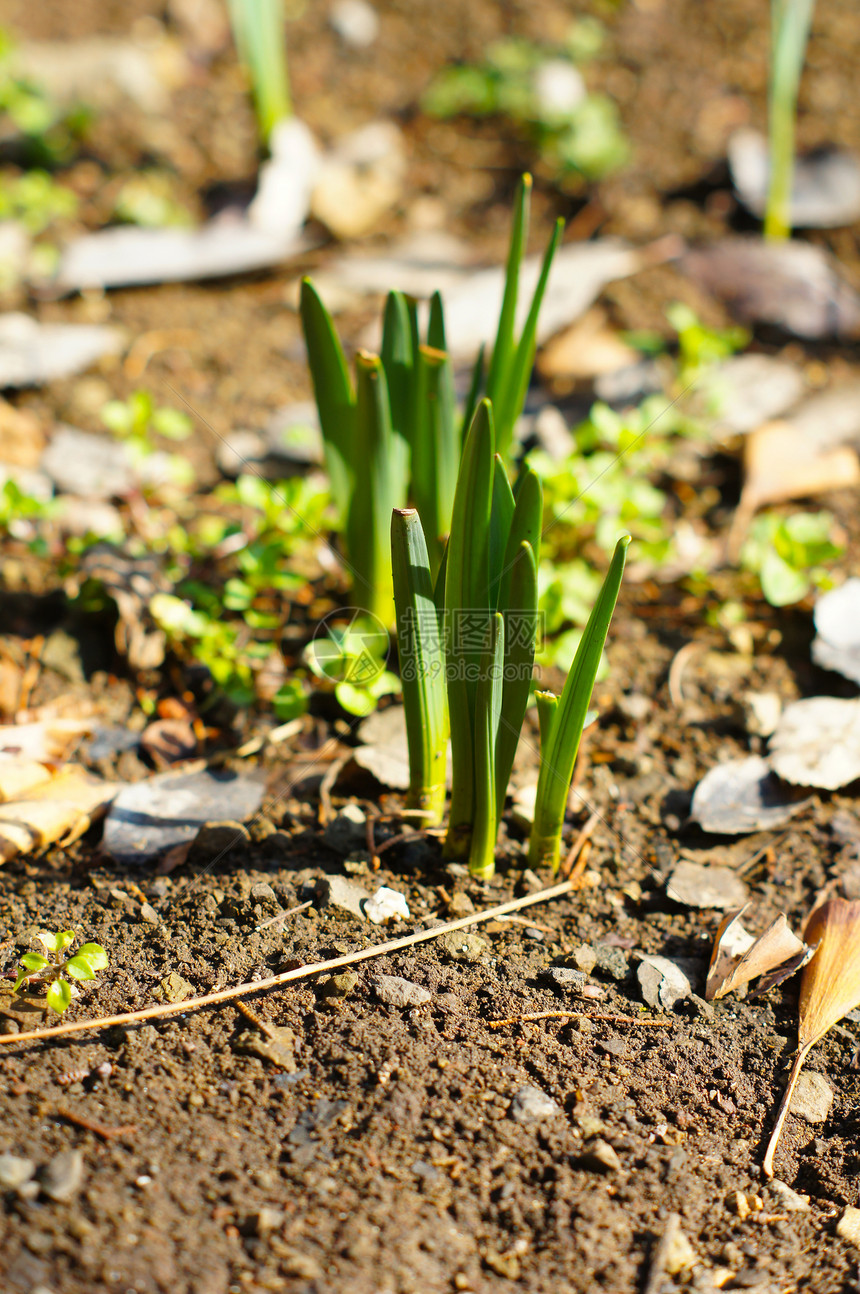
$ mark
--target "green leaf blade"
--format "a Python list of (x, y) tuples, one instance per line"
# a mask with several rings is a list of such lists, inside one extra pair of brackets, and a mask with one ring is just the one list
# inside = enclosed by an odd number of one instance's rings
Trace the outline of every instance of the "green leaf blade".
[(342, 520), (348, 515), (355, 468), (353, 448), (353, 431), (356, 399), (342, 347), (331, 318), (310, 279), (305, 278), (301, 285), (300, 313), (310, 370), (323, 438), (326, 463), (333, 500)]

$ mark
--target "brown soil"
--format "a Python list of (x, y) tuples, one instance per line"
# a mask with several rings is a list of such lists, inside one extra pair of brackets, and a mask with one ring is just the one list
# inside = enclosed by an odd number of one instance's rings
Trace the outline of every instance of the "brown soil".
[[(6, 1046), (0, 1053), (0, 1148), (44, 1164), (61, 1149), (82, 1148), (85, 1179), (68, 1201), (6, 1199), (0, 1217), (0, 1286), (15, 1294), (258, 1294), (436, 1294), (445, 1291), (642, 1291), (669, 1215), (676, 1212), (698, 1263), (648, 1285), (649, 1294), (681, 1289), (754, 1289), (763, 1294), (857, 1290), (858, 1251), (834, 1235), (844, 1205), (858, 1206), (856, 1024), (844, 1023), (814, 1050), (808, 1067), (827, 1074), (837, 1094), (823, 1126), (790, 1117), (778, 1163), (782, 1178), (811, 1199), (809, 1212), (789, 1212), (758, 1170), (796, 1034), (796, 994), (791, 985), (755, 1002), (686, 1000), (660, 1028), (642, 1006), (635, 953), (660, 953), (697, 962), (699, 992), (718, 915), (681, 909), (666, 897), (665, 878), (679, 856), (741, 867), (752, 894), (751, 926), (785, 911), (799, 923), (819, 889), (853, 862), (831, 819), (856, 807), (851, 796), (819, 797), (786, 831), (717, 842), (682, 827), (695, 781), (721, 756), (753, 749), (737, 699), (748, 687), (792, 697), (840, 687), (809, 665), (809, 607), (778, 615), (758, 605), (753, 656), (738, 657), (719, 633), (703, 628), (701, 600), (647, 584), (627, 593), (614, 630), (599, 727), (588, 740), (575, 829), (593, 809), (601, 815), (581, 892), (481, 930), (489, 944), (476, 963), (456, 962), (431, 943), (363, 965), (346, 997), (316, 980), (246, 999), (259, 1019), (294, 1031), (295, 1069), (279, 1067), (245, 1048), (258, 1029), (232, 1005), (44, 1046)], [(313, 756), (326, 735), (319, 720), (299, 748), (266, 763), (270, 793), (249, 845), (237, 846), (215, 865), (161, 876), (119, 868), (100, 851), (98, 827), (77, 845), (0, 871), (1, 964), (11, 969), (36, 928), (74, 926), (109, 949), (111, 966), (71, 1010), (83, 1018), (147, 1005), (162, 978), (177, 971), (198, 993), (361, 947), (378, 934), (368, 925), (313, 907), (256, 933), (271, 910), (249, 894), (263, 880), (286, 909), (301, 902), (303, 887), (343, 865), (321, 842)], [(574, 217), (589, 202), (602, 230), (644, 240), (670, 230), (705, 237), (741, 224), (721, 161), (728, 132), (744, 120), (763, 123), (768, 5), (762, 0), (703, 5), (687, 0), (646, 0), (619, 8), (596, 6), (612, 31), (612, 52), (591, 76), (618, 98), (634, 150), (630, 167), (589, 194), (561, 197), (538, 171), (537, 238), (551, 209)], [(503, 251), (512, 184), (529, 153), (493, 122), (464, 137), (460, 126), (428, 122), (415, 112), (416, 92), (447, 57), (476, 57), (487, 40), (505, 31), (551, 40), (579, 5), (379, 3), (384, 31), (372, 55), (344, 52), (314, 5), (290, 25), (294, 96), (309, 124), (329, 138), (378, 115), (398, 114), (411, 145), (409, 196), (441, 199), (447, 226), (469, 235), (489, 258)], [(40, 317), (120, 322), (132, 336), (167, 327), (190, 330), (183, 348), (154, 356), (145, 381), (168, 402), (177, 388), (218, 435), (262, 423), (278, 404), (308, 395), (297, 321), (286, 306), (296, 266), (260, 279), (125, 292), (36, 305)], [(207, 184), (248, 180), (254, 126), (228, 50), (182, 95), (161, 149), (201, 207)], [(860, 147), (854, 6), (846, 0), (819, 0), (803, 93), (800, 141)], [(434, 842), (393, 846), (367, 885), (389, 884), (407, 895), (414, 925), (447, 912), (462, 893), (480, 909), (524, 890), (522, 850), (512, 826), (496, 882), (487, 887), (449, 873)], [(163, 15), (159, 4), (4, 2), (0, 22), (29, 38), (126, 30), (133, 16)], [(665, 328), (664, 304), (680, 296), (716, 323), (726, 316), (673, 269), (646, 272), (606, 294), (618, 325)], [(594, 972), (603, 1000), (565, 999), (541, 974), (587, 942), (618, 970)], [(19, 401), (47, 415), (96, 426), (92, 378), (25, 393)], [(106, 168), (139, 164), (148, 146), (134, 121), (100, 127), (98, 156)], [(401, 975), (430, 991), (430, 1003), (410, 1010), (385, 1006), (376, 989), (378, 974)], [(512, 1118), (512, 1097), (531, 1083), (558, 1102), (559, 1114), (534, 1124)], [(704, 650), (688, 664), (681, 709), (670, 702), (666, 675), (677, 650), (695, 636)], [(132, 686), (101, 673), (85, 685), (112, 697), (119, 722), (133, 706)], [(818, 236), (858, 275), (858, 229)], [(4, 585), (46, 587), (11, 548), (4, 555)], [(348, 765), (336, 786), (335, 803), (380, 792)], [(104, 373), (96, 394), (124, 395), (140, 382), (121, 371)], [(583, 1015), (492, 1027), (492, 1020), (571, 1007)], [(835, 498), (853, 548), (859, 540), (854, 498)], [(409, 203), (379, 232), (380, 243), (409, 227)], [(617, 1167), (595, 1161), (596, 1140), (615, 1149)], [(46, 671), (34, 702), (61, 686)], [(140, 917), (144, 898), (157, 910), (157, 925)], [(737, 1191), (753, 1203), (748, 1217), (738, 1215)], [(633, 720), (627, 695), (646, 699)]]

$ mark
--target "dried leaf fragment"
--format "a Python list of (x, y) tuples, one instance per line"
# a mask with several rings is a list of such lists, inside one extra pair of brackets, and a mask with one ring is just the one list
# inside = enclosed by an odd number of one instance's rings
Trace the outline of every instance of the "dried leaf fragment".
[(722, 982), (714, 987), (712, 998), (717, 1000), (790, 961), (807, 952), (807, 945), (790, 930), (785, 915), (781, 913), (739, 959)]
[(749, 905), (745, 905), (727, 912), (719, 926), (716, 935), (707, 974), (705, 997), (708, 1002), (714, 1000), (716, 992), (737, 962), (755, 942), (755, 937), (745, 929), (740, 920)]
[(85, 832), (93, 820), (107, 809), (118, 789), (115, 785), (102, 781), (78, 766), (70, 765), (59, 774), (33, 788), (25, 798), (8, 801), (0, 806), (0, 864), (22, 853), (27, 853), (55, 843), (70, 843)]
[(801, 982), (798, 1033), (799, 1049), (792, 1068), (763, 1163), (763, 1170), (768, 1177), (774, 1177), (773, 1161), (793, 1092), (809, 1050), (845, 1015), (860, 1005), (860, 902), (833, 897), (815, 908), (806, 924), (804, 938), (808, 944), (818, 943), (818, 949), (805, 968)]

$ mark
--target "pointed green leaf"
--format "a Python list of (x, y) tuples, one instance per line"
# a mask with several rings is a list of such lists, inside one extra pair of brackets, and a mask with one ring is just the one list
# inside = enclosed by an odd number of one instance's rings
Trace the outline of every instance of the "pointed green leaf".
[(332, 496), (342, 522), (347, 516), (353, 486), (354, 466), (353, 430), (355, 410), (355, 397), (344, 354), (331, 318), (310, 280), (306, 278), (302, 281), (300, 311), (310, 370), (323, 438), (325, 455)]
[(469, 861), (470, 873), (489, 880), (494, 874), (494, 856), (498, 827), (496, 796), (496, 751), (501, 716), (505, 645), (504, 618), (497, 612), (491, 616), (487, 645), (481, 657), (479, 675), (476, 690), (474, 740), (475, 794), (474, 818)]
[(445, 640), (453, 771), (453, 785), (448, 836), (445, 845), (446, 857), (463, 857), (467, 855), (474, 811), (473, 724), (476, 685), (473, 681), (480, 661), (489, 612), (489, 566), (488, 547), (493, 475), (493, 435), (492, 408), (487, 400), (479, 403), (464, 448), (455, 497), (445, 579)]
[(392, 512), (391, 544), (398, 647), (409, 753), (410, 779), (407, 807), (427, 811), (426, 825), (434, 825), (441, 820), (445, 798), (448, 728), (445, 666), (439, 621), (433, 596), (433, 588), (426, 544), (418, 512), (412, 508)]
[(446, 353), (427, 346), (420, 346), (418, 355), (416, 388), (417, 398), (416, 432), (413, 453), (412, 488), (428, 544), (431, 569), (437, 569), (441, 558), (442, 541), (450, 529), (460, 454), (456, 425), (453, 380), (449, 358)]
[(540, 550), (543, 504), (541, 480), (531, 468), (525, 468), (518, 478), (514, 494), (516, 502), (509, 529), (509, 533), (498, 588), (498, 609), (504, 612), (511, 599), (510, 583), (513, 566), (520, 552), (523, 543), (529, 543), (536, 560)]
[(542, 750), (534, 822), (531, 835), (529, 859), (532, 866), (550, 864), (556, 870), (559, 862), (561, 835), (566, 805), (582, 733), (602, 653), (621, 583), (630, 537), (626, 534), (617, 543), (610, 567), (586, 627), (564, 687), (547, 749)]
[(348, 554), (353, 571), (357, 604), (374, 614), (386, 627), (393, 623), (393, 599), (390, 558), (390, 515), (406, 491), (398, 455), (394, 452), (387, 388), (381, 359), (366, 352), (359, 352), (356, 358), (357, 390), (354, 445), (356, 468), (355, 489), (347, 522), (346, 534)]
[(538, 318), (548, 280), (551, 267), (563, 230), (563, 220), (558, 220), (545, 253), (539, 277), (522, 334), (496, 391), (497, 431), (497, 441), (499, 452), (506, 456), (510, 450), (516, 422), (522, 411), (534, 363)]
[(58, 978), (49, 987), (46, 998), (48, 1007), (58, 1013), (62, 1013), (68, 1007), (72, 1000), (71, 988), (67, 981)]
[(527, 241), (532, 181), (531, 175), (524, 174), (521, 178), (516, 195), (506, 271), (503, 299), (487, 381), (487, 395), (493, 401), (494, 409), (497, 403), (501, 404), (501, 397), (507, 384), (507, 376), (515, 351), (514, 335), (520, 271)]
[(489, 574), (490, 578), (489, 603), (492, 609), (497, 609), (499, 598), (499, 585), (503, 572), (511, 525), (515, 510), (515, 502), (506, 469), (500, 456), (496, 454), (494, 458), (493, 492), (491, 510), (489, 545)]
[(554, 693), (547, 691), (536, 691), (535, 698), (538, 716), (541, 751), (542, 755), (548, 751), (551, 741), (558, 710), (558, 698)]
[(505, 633), (505, 652), (501, 718), (496, 749), (496, 785), (495, 792), (498, 817), (502, 813), (508, 784), (529, 699), (534, 662), (538, 622), (538, 599), (537, 566), (531, 545), (524, 541), (512, 565), (509, 581), (509, 602), (503, 610)]
[(470, 386), (462, 416), (460, 440), (464, 443), (473, 419), (481, 394), (484, 378), (484, 362), (486, 346), (482, 344), (479, 350), (472, 372)]
[(402, 293), (393, 291), (388, 295), (384, 314), (381, 357), (388, 388), (392, 429), (395, 436), (399, 436), (405, 443), (408, 463), (408, 455), (414, 443), (416, 414), (414, 388), (414, 367), (415, 361), (409, 312), (406, 300)]

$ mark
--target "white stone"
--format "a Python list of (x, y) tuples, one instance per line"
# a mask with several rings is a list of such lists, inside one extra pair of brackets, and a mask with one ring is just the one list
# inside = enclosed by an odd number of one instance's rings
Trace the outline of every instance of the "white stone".
[(331, 26), (346, 44), (361, 49), (369, 47), (377, 39), (380, 23), (376, 10), (364, 0), (337, 0), (332, 7), (329, 19)]
[(389, 922), (408, 919), (410, 915), (409, 907), (404, 896), (400, 893), (388, 887), (382, 886), (376, 892), (364, 905), (364, 913), (367, 919), (375, 924), (385, 924)]
[(834, 1090), (824, 1075), (811, 1071), (803, 1071), (799, 1077), (790, 1102), (790, 1112), (802, 1118), (808, 1123), (819, 1124), (826, 1121), (835, 1096)]

